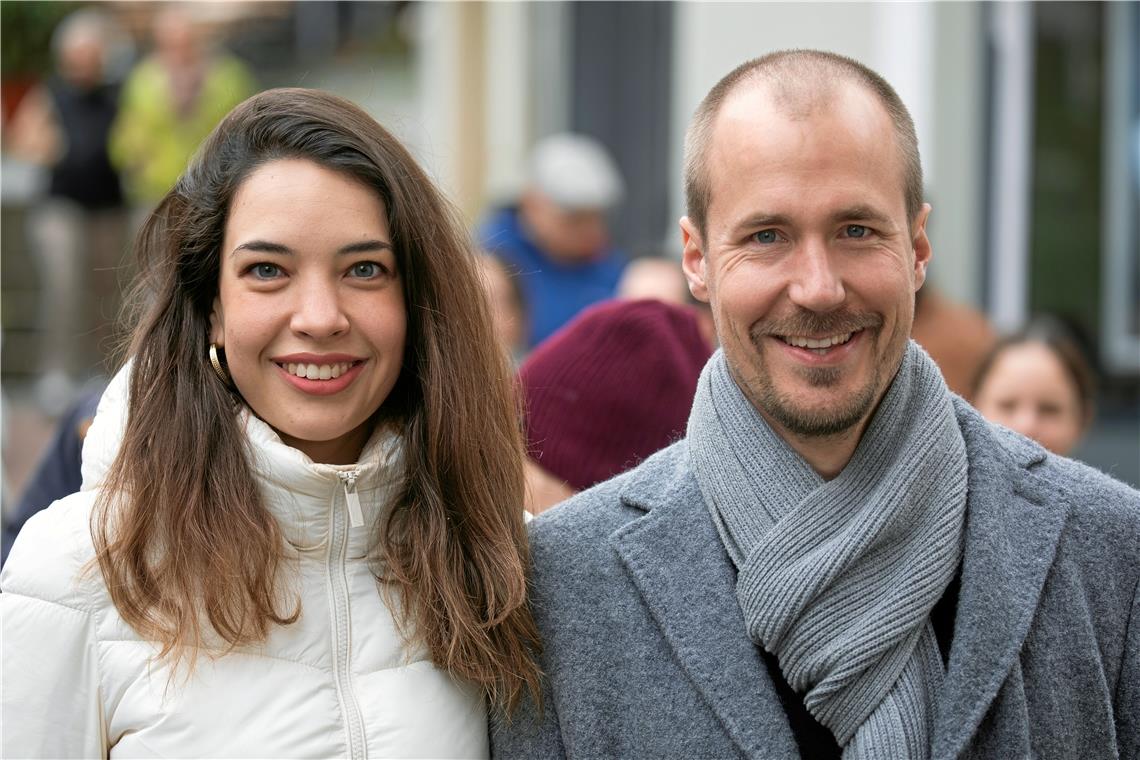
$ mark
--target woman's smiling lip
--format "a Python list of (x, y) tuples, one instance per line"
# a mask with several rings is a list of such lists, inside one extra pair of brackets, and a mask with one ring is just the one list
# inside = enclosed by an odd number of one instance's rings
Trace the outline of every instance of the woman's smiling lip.
[(323, 364), (346, 363), (364, 361), (364, 357), (338, 353), (321, 354), (309, 353), (296, 353), (292, 354), (271, 357), (271, 361), (279, 364), (296, 363), (315, 364), (319, 365)]
[(287, 355), (276, 356), (271, 359), (287, 383), (303, 393), (319, 396), (333, 395), (342, 391), (354, 382), (363, 370), (367, 359), (345, 354), (328, 354), (296, 353)]

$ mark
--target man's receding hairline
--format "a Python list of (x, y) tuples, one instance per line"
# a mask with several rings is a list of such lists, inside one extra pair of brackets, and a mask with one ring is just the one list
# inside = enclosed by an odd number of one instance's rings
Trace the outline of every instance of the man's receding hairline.
[(726, 92), (714, 111), (710, 115), (711, 125), (715, 126), (726, 107), (734, 100), (759, 91), (767, 92), (768, 101), (776, 106), (780, 113), (796, 121), (809, 119), (815, 114), (835, 107), (844, 92), (844, 85), (855, 85), (875, 102), (889, 118), (885, 105), (875, 91), (851, 72), (839, 69), (837, 77), (809, 82), (812, 77), (800, 76), (790, 81), (776, 76), (774, 72), (758, 71), (735, 82)]
[[(702, 236), (706, 235), (707, 215), (712, 195), (709, 161), (719, 122), (727, 104), (744, 93), (766, 88), (770, 100), (787, 116), (794, 120), (807, 119), (822, 109), (834, 107), (837, 93), (853, 84), (860, 87), (887, 117), (903, 169), (902, 186), (909, 224), (921, 205), (920, 197), (915, 209), (910, 185), (915, 177), (921, 186), (921, 166), (918, 158), (913, 121), (897, 93), (880, 75), (853, 59), (833, 53), (813, 50), (787, 50), (773, 53), (745, 62), (721, 79), (702, 100), (686, 133), (684, 166), (687, 213), (698, 212), (695, 222)], [(694, 195), (701, 202), (694, 208)]]

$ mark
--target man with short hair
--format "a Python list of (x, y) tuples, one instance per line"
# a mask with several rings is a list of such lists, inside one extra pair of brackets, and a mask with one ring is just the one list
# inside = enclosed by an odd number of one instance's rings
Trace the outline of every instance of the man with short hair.
[(614, 296), (626, 261), (625, 255), (613, 247), (609, 235), (608, 214), (621, 202), (625, 186), (615, 163), (602, 145), (588, 136), (567, 133), (552, 135), (539, 141), (531, 153), (526, 186), (516, 204), (499, 210), (485, 222), (479, 232), (480, 243), (514, 270), (527, 312), (528, 323), (527, 348), (532, 348), (558, 330), (587, 306)]
[(684, 269), (693, 295), (711, 304), (722, 346), (702, 372), (685, 438), (629, 472), (570, 500), (531, 523), (535, 615), (544, 639), (545, 703), (494, 727), (494, 754), (504, 757), (1116, 758), (1140, 755), (1140, 493), (1080, 464), (1050, 455), (1028, 440), (988, 423), (949, 390), (931, 359), (907, 337), (931, 254), (915, 130), (906, 109), (887, 83), (857, 62), (830, 53), (790, 50), (745, 63), (714, 87), (695, 114), (686, 143), (687, 217), (681, 220)]

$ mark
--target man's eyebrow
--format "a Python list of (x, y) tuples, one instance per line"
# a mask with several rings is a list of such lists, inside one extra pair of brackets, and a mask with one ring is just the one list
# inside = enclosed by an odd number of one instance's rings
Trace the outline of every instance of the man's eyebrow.
[(747, 216), (734, 226), (737, 230), (750, 229), (772, 226), (790, 226), (791, 222), (790, 217), (782, 214), (776, 214), (761, 213)]
[[(235, 247), (231, 254), (235, 254), (240, 251), (289, 255), (295, 254), (294, 249), (279, 243), (257, 239), (242, 243)], [(377, 239), (359, 241), (345, 245), (337, 249), (336, 254), (348, 254), (388, 250), (392, 250), (391, 243)]]
[(863, 205), (856, 205), (835, 211), (831, 216), (833, 222), (842, 222), (846, 221), (855, 222), (872, 222), (880, 226), (893, 225), (889, 217), (885, 214), (869, 206)]

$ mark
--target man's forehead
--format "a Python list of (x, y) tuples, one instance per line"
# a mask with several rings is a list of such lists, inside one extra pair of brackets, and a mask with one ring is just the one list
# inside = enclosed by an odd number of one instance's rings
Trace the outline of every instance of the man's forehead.
[(782, 82), (759, 78), (740, 84), (724, 101), (714, 121), (712, 136), (712, 147), (744, 132), (754, 138), (773, 132), (773, 137), (790, 130), (809, 134), (827, 120), (840, 119), (854, 131), (893, 137), (893, 128), (889, 115), (880, 101), (865, 87), (854, 81), (836, 81), (805, 84)]
[(712, 132), (706, 166), (710, 192), (706, 224), (724, 234), (734, 234), (740, 226), (754, 226), (756, 219), (780, 216), (805, 221), (804, 213), (820, 219), (840, 216), (853, 218), (852, 208), (872, 209), (884, 229), (893, 225), (883, 222), (883, 217), (905, 216), (905, 171), (892, 120), (877, 98), (859, 85), (849, 87), (842, 82), (823, 99), (791, 101), (764, 83), (749, 83), (725, 99)]

